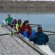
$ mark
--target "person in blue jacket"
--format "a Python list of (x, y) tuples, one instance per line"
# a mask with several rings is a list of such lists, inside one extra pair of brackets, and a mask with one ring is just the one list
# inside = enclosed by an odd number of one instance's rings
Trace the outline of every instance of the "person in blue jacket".
[(44, 45), (42, 44), (47, 45), (45, 44), (49, 41), (48, 34), (47, 36), (44, 32), (43, 34), (42, 27), (39, 26), (37, 29), (37, 31), (34, 36), (29, 37), (29, 40), (34, 42), (35, 43), (39, 45)]

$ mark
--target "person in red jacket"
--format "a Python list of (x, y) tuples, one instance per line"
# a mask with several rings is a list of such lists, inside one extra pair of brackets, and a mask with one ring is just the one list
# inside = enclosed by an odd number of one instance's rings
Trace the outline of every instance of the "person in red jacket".
[(20, 26), (19, 33), (20, 33), (25, 36), (28, 37), (32, 34), (32, 29), (30, 25), (29, 26), (29, 21), (27, 20), (25, 20), (22, 26), (21, 28)]

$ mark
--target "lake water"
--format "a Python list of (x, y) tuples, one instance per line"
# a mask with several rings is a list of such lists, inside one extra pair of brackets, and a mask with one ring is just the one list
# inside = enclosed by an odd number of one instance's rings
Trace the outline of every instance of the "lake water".
[[(11, 16), (12, 17), (16, 19), (21, 19), (22, 21), (26, 20), (30, 20), (28, 21), (32, 24), (41, 24), (44, 30), (46, 30), (55, 31), (55, 13), (49, 13), (37, 14), (32, 14), (20, 13), (9, 13)], [(51, 35), (53, 36), (49, 36), (50, 41), (49, 42), (48, 44), (52, 50), (53, 51), (55, 52), (55, 35)], [(2, 23), (2, 19), (4, 19), (8, 17), (8, 13), (0, 13), (0, 23)]]

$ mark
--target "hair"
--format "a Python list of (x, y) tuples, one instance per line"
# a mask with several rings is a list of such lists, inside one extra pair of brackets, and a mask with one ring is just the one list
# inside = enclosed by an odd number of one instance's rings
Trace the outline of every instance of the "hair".
[(10, 14), (8, 14), (8, 17), (10, 17)]
[(14, 19), (12, 20), (16, 20), (16, 21), (18, 20)]
[(18, 23), (21, 22), (22, 22), (21, 19), (18, 19)]
[(42, 32), (42, 27), (40, 26), (38, 26), (37, 30), (40, 32)]
[(30, 23), (29, 22), (28, 20), (25, 20), (23, 24), (24, 27), (26, 23)]

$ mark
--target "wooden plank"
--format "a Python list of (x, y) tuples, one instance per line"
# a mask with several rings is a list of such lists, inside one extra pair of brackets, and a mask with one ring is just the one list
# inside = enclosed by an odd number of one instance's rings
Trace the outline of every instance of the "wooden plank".
[[(35, 51), (29, 46), (22, 41), (23, 40), (18, 39), (18, 44), (16, 41), (13, 37), (15, 37), (17, 39), (15, 36), (11, 37), (10, 35), (6, 35), (4, 36), (0, 36), (0, 53), (1, 51), (0, 55), (3, 55), (1, 54), (5, 55), (41, 55), (39, 53)], [(7, 31), (7, 29), (4, 30)], [(2, 30), (2, 29), (1, 28), (1, 30)], [(4, 33), (5, 33), (5, 32), (4, 31)], [(34, 54), (34, 53), (35, 53), (36, 54)]]
[[(24, 37), (21, 35), (19, 35), (19, 38), (28, 45), (37, 52), (42, 55), (47, 55), (47, 54), (37, 47), (33, 46), (30, 42), (31, 41), (28, 41), (21, 37)], [(9, 28), (13, 31), (11, 32), (15, 32), (11, 29), (13, 28)]]
[(8, 30), (5, 29), (7, 28), (4, 28), (0, 27), (0, 34), (8, 33), (12, 33)]

